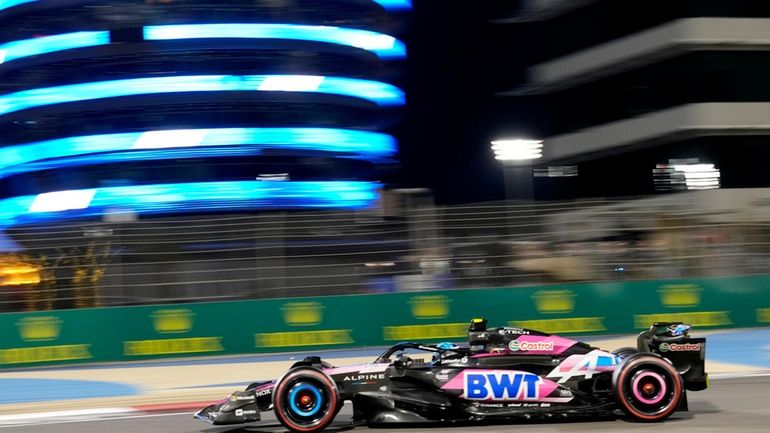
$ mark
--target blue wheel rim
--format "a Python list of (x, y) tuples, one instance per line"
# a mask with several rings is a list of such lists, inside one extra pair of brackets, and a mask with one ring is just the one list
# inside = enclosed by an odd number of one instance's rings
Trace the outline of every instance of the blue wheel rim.
[[(315, 387), (307, 383), (302, 383), (295, 386), (290, 390), (288, 397), (290, 408), (294, 414), (304, 417), (310, 417), (316, 414), (320, 409), (323, 403), (323, 397), (320, 391)], [(306, 410), (304, 410), (298, 406), (296, 400), (297, 394), (305, 390), (309, 390), (315, 399), (313, 406)]]

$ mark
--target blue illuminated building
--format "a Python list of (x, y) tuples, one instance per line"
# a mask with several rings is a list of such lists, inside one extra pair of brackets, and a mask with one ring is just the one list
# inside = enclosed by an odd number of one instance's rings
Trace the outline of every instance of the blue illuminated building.
[(394, 133), (406, 101), (402, 72), (407, 53), (404, 37), (411, 0), (299, 0), (281, 9), (271, 1), (232, 0), (224, 7), (203, 14), (196, 1), (182, 2), (109, 1), (109, 14), (93, 0), (0, 0), (0, 228), (84, 219), (98, 220), (117, 209), (141, 217), (173, 214), (308, 209), (366, 209), (375, 205), (388, 171), (397, 159), (398, 146)]
[[(412, 5), (411, 0), (372, 0), (372, 2), (377, 3), (385, 9), (391, 11), (406, 10), (411, 9)], [(38, 3), (45, 3), (47, 0), (0, 0), (0, 10), (11, 8), (22, 4), (35, 2)], [(81, 1), (81, 3), (86, 3), (85, 1)], [(76, 1), (71, 3), (77, 3)]]
[(53, 221), (72, 218), (100, 216), (112, 209), (121, 212), (128, 210), (141, 215), (201, 210), (208, 211), (223, 209), (231, 210), (296, 209), (364, 209), (370, 207), (376, 198), (376, 184), (362, 181), (234, 181), (141, 185), (58, 191), (5, 199), (0, 201), (0, 224), (5, 227), (23, 223)]

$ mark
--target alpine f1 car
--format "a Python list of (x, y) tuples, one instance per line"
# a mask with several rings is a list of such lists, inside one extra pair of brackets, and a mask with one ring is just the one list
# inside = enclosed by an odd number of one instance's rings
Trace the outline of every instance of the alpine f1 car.
[(292, 432), (319, 432), (331, 423), (345, 402), (353, 402), (353, 423), (378, 424), (404, 423), (413, 424), (551, 418), (615, 416), (619, 412), (637, 421), (652, 422), (664, 420), (676, 411), (687, 410), (687, 392), (707, 388), (707, 375), (704, 370), (705, 338), (690, 338), (690, 325), (679, 323), (656, 323), (639, 335), (636, 348), (621, 348), (609, 353), (585, 343), (528, 329), (509, 327), (487, 328), (485, 319), (474, 319), (470, 324), (467, 343), (424, 344), (405, 342), (390, 347), (370, 364), (336, 368), (318, 357), (308, 357), (297, 363), (279, 380), (253, 383), (245, 389), (200, 410), (194, 417), (215, 425), (238, 424), (260, 421), (260, 412), (273, 410), (280, 423)]

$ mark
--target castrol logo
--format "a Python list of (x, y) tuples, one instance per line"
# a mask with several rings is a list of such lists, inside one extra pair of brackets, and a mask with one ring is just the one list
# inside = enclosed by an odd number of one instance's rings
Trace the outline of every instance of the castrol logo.
[(530, 342), (514, 340), (509, 343), (509, 350), (514, 351), (542, 352), (549, 352), (553, 351), (554, 347), (553, 341), (548, 341)]
[(672, 344), (666, 343), (661, 343), (659, 347), (661, 352), (677, 352), (696, 351), (700, 351), (702, 347), (702, 343), (685, 343), (681, 344), (673, 343)]

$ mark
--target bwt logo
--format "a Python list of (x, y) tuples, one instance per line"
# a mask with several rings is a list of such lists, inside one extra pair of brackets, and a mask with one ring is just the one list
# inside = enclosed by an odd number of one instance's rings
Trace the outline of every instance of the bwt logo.
[(539, 383), (543, 381), (539, 376), (528, 373), (510, 373), (506, 372), (480, 373), (467, 373), (466, 371), (463, 398), (473, 400), (537, 400), (539, 396)]

